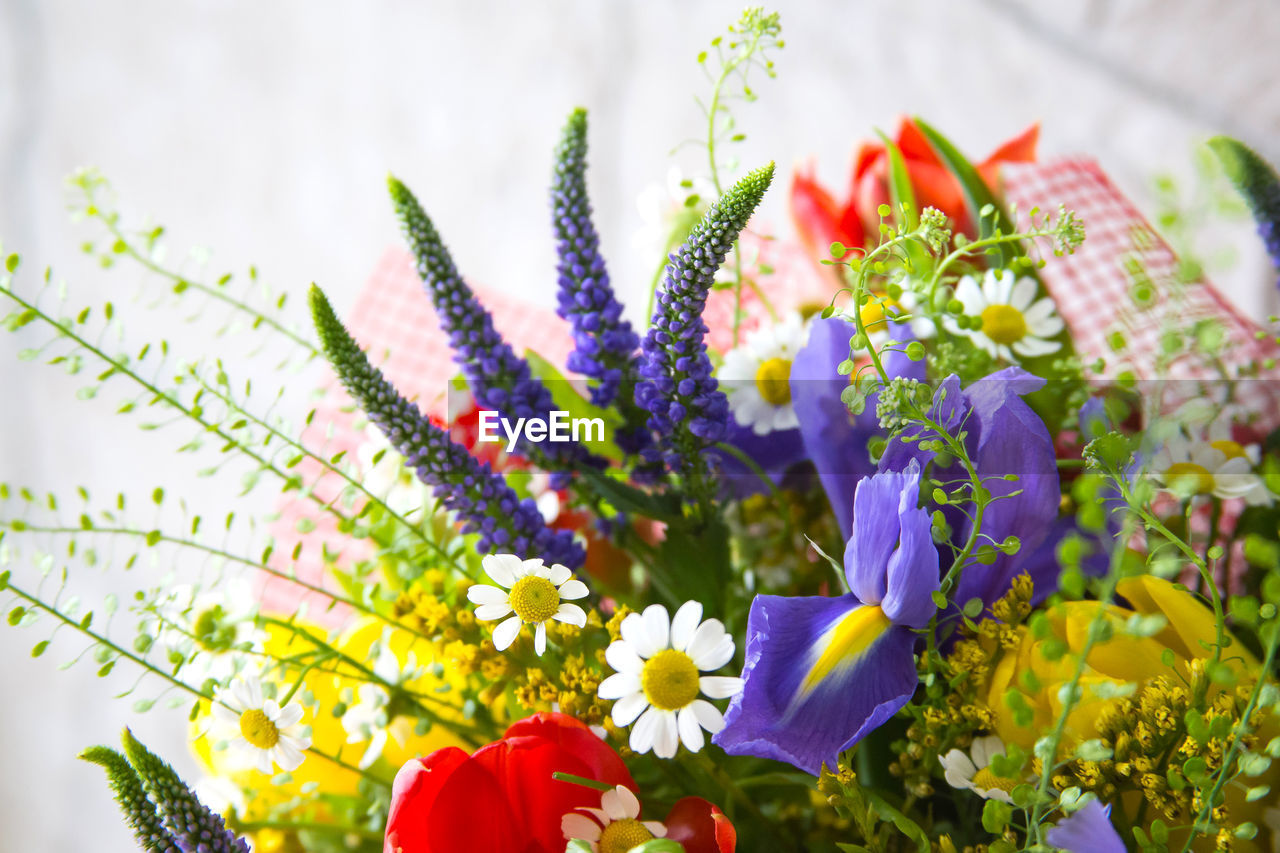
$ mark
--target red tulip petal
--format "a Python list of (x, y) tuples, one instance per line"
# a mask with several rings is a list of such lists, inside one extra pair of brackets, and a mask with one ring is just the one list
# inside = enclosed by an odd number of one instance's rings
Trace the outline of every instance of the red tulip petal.
[(1032, 124), (1021, 133), (1002, 144), (988, 156), (982, 165), (992, 164), (1002, 162), (1035, 162), (1040, 127), (1038, 122)]
[(941, 162), (929, 141), (912, 119), (904, 118), (901, 122), (896, 143), (909, 167), (913, 161), (937, 166), (941, 166)]
[(393, 785), (391, 804), (384, 843), (384, 853), (431, 853), (428, 816), (439, 792), (460, 765), (470, 758), (462, 749), (448, 746), (425, 757), (407, 762), (396, 775)]
[(733, 853), (736, 845), (736, 831), (725, 815), (713, 804), (703, 798), (691, 796), (683, 798), (674, 804), (666, 819), (667, 838), (679, 842), (685, 847), (686, 853)]
[(837, 240), (844, 242), (840, 219), (841, 211), (834, 199), (808, 172), (797, 169), (792, 181), (790, 196), (791, 214), (800, 239), (812, 256), (826, 258), (830, 244)]
[(516, 821), (511, 807), (515, 805), (487, 765), (501, 765), (508, 745), (500, 741), (480, 749), (473, 757), (456, 768), (445, 786), (441, 788), (427, 816), (430, 846), (424, 850), (406, 847), (404, 853), (452, 853), (456, 851), (523, 851), (528, 847), (529, 835)]
[(507, 730), (506, 737), (538, 737), (550, 740), (578, 759), (584, 766), (584, 771), (567, 771), (603, 782), (612, 786), (622, 784), (634, 790), (639, 790), (625, 765), (614, 749), (594, 734), (587, 725), (572, 717), (558, 713), (540, 713), (515, 723)]

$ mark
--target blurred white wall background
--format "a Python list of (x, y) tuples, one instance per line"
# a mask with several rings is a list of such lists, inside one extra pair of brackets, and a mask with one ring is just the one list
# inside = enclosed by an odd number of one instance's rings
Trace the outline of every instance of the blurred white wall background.
[[(61, 179), (78, 165), (98, 165), (114, 183), (125, 215), (166, 223), (175, 257), (193, 244), (213, 248), (215, 272), (257, 265), (268, 281), (299, 296), (315, 280), (346, 309), (381, 251), (399, 239), (383, 186), (388, 170), (405, 179), (431, 211), (465, 273), (479, 281), (551, 303), (555, 276), (545, 194), (556, 131), (570, 108), (583, 105), (591, 112), (591, 190), (614, 279), (637, 306), (652, 268), (632, 247), (638, 193), (676, 162), (693, 171), (703, 164), (696, 145), (670, 156), (673, 146), (704, 131), (693, 96), (708, 89), (693, 58), (741, 9), (735, 2), (624, 2), (315, 4), (305, 2), (4, 0), (0, 4), (0, 242), (24, 255), (29, 285), (48, 263), (89, 301), (126, 301), (138, 276), (97, 273), (75, 250), (90, 231), (66, 221)], [(777, 56), (779, 80), (757, 82), (760, 102), (738, 112), (749, 141), (738, 151), (746, 165), (777, 159), (784, 175), (799, 158), (814, 156), (824, 180), (843, 187), (854, 142), (905, 113), (922, 114), (976, 157), (1035, 119), (1043, 120), (1042, 155), (1088, 152), (1149, 212), (1153, 176), (1168, 171), (1192, 183), (1192, 147), (1214, 132), (1231, 132), (1280, 161), (1280, 6), (1267, 0), (1215, 4), (1167, 0), (1047, 4), (1010, 0), (783, 3), (785, 49)], [(57, 673), (54, 665), (80, 648), (63, 634), (51, 658), (29, 660), (30, 645), (48, 634), (0, 628), (0, 851), (131, 850), (99, 771), (72, 759), (83, 745), (113, 741), (125, 723), (191, 773), (181, 712), (138, 715), (113, 698), (131, 679), (94, 680), (91, 665)], [(196, 481), (166, 442), (113, 415), (112, 398), (77, 403), (74, 380), (55, 370), (16, 362), (17, 350), (45, 338), (35, 331), (0, 337), (0, 479), (70, 493), (76, 484), (143, 495), (160, 483), (214, 514), (237, 505), (235, 483)], [(1272, 309), (1273, 277), (1247, 223), (1213, 230), (1213, 244), (1238, 246), (1240, 258), (1219, 284), (1256, 318)], [(157, 325), (171, 318), (133, 305), (130, 326), (140, 339), (188, 333)], [(80, 569), (76, 583), (91, 597), (139, 581)], [(764, 205), (764, 217), (786, 228), (782, 180)]]

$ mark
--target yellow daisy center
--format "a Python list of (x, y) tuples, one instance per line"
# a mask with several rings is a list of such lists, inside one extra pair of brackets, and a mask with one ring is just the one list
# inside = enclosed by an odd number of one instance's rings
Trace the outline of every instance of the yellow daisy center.
[(625, 853), (635, 847), (653, 838), (653, 834), (640, 822), (634, 819), (625, 819), (612, 822), (604, 828), (598, 846), (599, 853)]
[(699, 673), (691, 658), (683, 652), (672, 649), (666, 649), (656, 654), (645, 663), (641, 675), (641, 683), (645, 696), (651, 705), (662, 710), (676, 710), (686, 707), (699, 695)]
[(1223, 453), (1227, 460), (1235, 458), (1248, 458), (1244, 447), (1240, 444), (1234, 441), (1225, 439), (1210, 441), (1211, 446)]
[(1179, 462), (1170, 465), (1164, 473), (1165, 482), (1170, 485), (1181, 483), (1192, 486), (1195, 493), (1202, 494), (1212, 493), (1214, 486), (1214, 477), (1207, 469), (1198, 464), (1190, 462)]
[(860, 309), (860, 319), (867, 332), (873, 332), (887, 327), (887, 318), (902, 313), (900, 304), (885, 294), (877, 293)]
[(757, 370), (755, 378), (757, 388), (763, 399), (770, 404), (776, 406), (785, 406), (791, 401), (791, 393), (789, 383), (791, 368), (791, 360), (776, 357), (764, 361)]
[(268, 718), (265, 712), (259, 709), (250, 709), (241, 713), (239, 723), (241, 733), (250, 744), (260, 749), (267, 750), (272, 748), (279, 742), (280, 736), (279, 728)]
[(559, 593), (555, 586), (546, 578), (531, 575), (520, 579), (512, 587), (509, 594), (509, 603), (512, 609), (521, 620), (528, 623), (541, 623), (553, 617), (560, 607)]
[(977, 788), (986, 791), (997, 789), (1010, 794), (1018, 782), (1013, 779), (997, 776), (988, 766), (978, 771), (971, 780)]
[(1028, 328), (1025, 318), (1021, 311), (1009, 305), (999, 304), (986, 306), (981, 315), (982, 325), (981, 332), (997, 344), (1010, 344), (1021, 340), (1028, 334)]

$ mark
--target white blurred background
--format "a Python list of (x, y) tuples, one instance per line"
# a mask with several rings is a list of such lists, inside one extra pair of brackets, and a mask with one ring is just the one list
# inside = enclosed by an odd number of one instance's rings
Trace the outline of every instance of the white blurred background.
[[(211, 276), (256, 264), (266, 281), (294, 294), (296, 310), (310, 281), (324, 285), (340, 309), (348, 308), (382, 250), (399, 239), (383, 186), (388, 170), (407, 181), (431, 212), (464, 272), (478, 281), (551, 304), (555, 279), (546, 198), (552, 148), (567, 111), (580, 104), (591, 111), (591, 192), (615, 284), (639, 307), (652, 268), (630, 239), (641, 224), (635, 198), (678, 162), (690, 173), (704, 165), (698, 146), (670, 150), (705, 131), (694, 97), (709, 89), (693, 57), (741, 11), (734, 2), (499, 2), (319, 4), (313, 2), (0, 0), (0, 246), (23, 254), (26, 293), (47, 264), (86, 302), (120, 302), (133, 338), (189, 337), (167, 314), (128, 302), (140, 275), (96, 271), (76, 248), (98, 232), (67, 221), (62, 178), (78, 166), (97, 165), (113, 182), (126, 218), (164, 222), (175, 259), (193, 245), (214, 249)], [(1041, 154), (1091, 153), (1140, 207), (1152, 213), (1154, 176), (1167, 173), (1194, 187), (1193, 148), (1211, 133), (1229, 132), (1280, 162), (1280, 6), (1270, 0), (1210, 4), (1191, 0), (1130, 0), (1045, 4), (1022, 0), (874, 2), (781, 2), (786, 48), (776, 56), (779, 79), (754, 81), (761, 100), (737, 111), (748, 140), (737, 152), (746, 166), (776, 160), (784, 177), (796, 161), (813, 156), (826, 183), (842, 192), (855, 142), (907, 112), (927, 118), (976, 159), (1037, 118), (1043, 122)], [(0, 851), (131, 850), (99, 771), (73, 758), (88, 743), (113, 742), (125, 724), (191, 774), (183, 712), (136, 714), (112, 696), (132, 683), (124, 674), (97, 681), (90, 663), (62, 673), (55, 666), (81, 648), (65, 632), (44, 659), (30, 660), (29, 647), (49, 631), (0, 628)], [(182, 439), (139, 433), (135, 421), (111, 415), (119, 397), (77, 402), (78, 380), (15, 356), (48, 336), (31, 328), (0, 338), (0, 480), (72, 495), (74, 486), (144, 496), (160, 483), (208, 513), (265, 508), (269, 490), (237, 503), (237, 483), (194, 479), (194, 461), (169, 452)], [(1215, 280), (1255, 318), (1273, 310), (1274, 278), (1246, 222), (1208, 230), (1206, 251), (1234, 246), (1237, 261)], [(86, 599), (135, 588), (145, 579), (78, 568), (72, 582)], [(763, 216), (786, 229), (785, 178), (765, 202)]]

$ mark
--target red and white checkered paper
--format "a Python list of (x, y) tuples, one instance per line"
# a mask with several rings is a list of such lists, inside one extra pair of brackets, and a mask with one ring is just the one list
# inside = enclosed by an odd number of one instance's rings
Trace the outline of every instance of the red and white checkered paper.
[[(1176, 256), (1090, 158), (1071, 158), (1036, 164), (1005, 164), (1002, 172), (1004, 197), (1020, 211), (1053, 210), (1063, 204), (1083, 220), (1088, 238), (1071, 257), (1052, 260), (1040, 273), (1070, 330), (1078, 353), (1088, 362), (1100, 357), (1116, 363), (1106, 338), (1117, 327), (1120, 306), (1130, 306), (1131, 280), (1124, 263), (1136, 257), (1156, 284), (1173, 278)], [(446, 391), (457, 366), (407, 252), (391, 249), (381, 257), (346, 324), (393, 384), (435, 418), (446, 418)], [(1230, 370), (1280, 356), (1280, 349), (1270, 339), (1256, 340), (1257, 325), (1246, 319), (1207, 280), (1184, 288), (1175, 318), (1169, 316), (1167, 299), (1124, 328), (1127, 344), (1124, 366), (1140, 378), (1211, 379), (1218, 375), (1208, 364), (1179, 360), (1165, 376), (1156, 377), (1158, 337), (1164, 322), (1214, 318), (1225, 327), (1232, 345), (1223, 359)], [(556, 365), (563, 365), (572, 346), (568, 325), (551, 311), (481, 287), (475, 292), (493, 314), (496, 327), (517, 351), (533, 349)], [(333, 519), (302, 499), (286, 500), (272, 531), (282, 545), (275, 553), (286, 556), (298, 540), (304, 547), (291, 569), (310, 583), (324, 583), (320, 543), (351, 556), (367, 547), (337, 533)], [(776, 272), (759, 280), (776, 305), (791, 306), (813, 301), (816, 278), (790, 243), (748, 236), (746, 256), (754, 253)], [(352, 454), (364, 439), (352, 427), (355, 418), (345, 394), (334, 388), (301, 438), (309, 447), (323, 447), (327, 456), (344, 449)], [(724, 351), (731, 345), (732, 293), (714, 292), (706, 310), (711, 346)], [(1270, 383), (1250, 382), (1243, 390), (1246, 404), (1273, 423), (1280, 422)], [(266, 608), (291, 610), (300, 603), (299, 587), (284, 580), (267, 582), (262, 598)], [(322, 500), (335, 500), (343, 484), (319, 465), (304, 463), (301, 472)], [(749, 289), (744, 292), (745, 332), (757, 327), (767, 316), (761, 302)], [(317, 524), (315, 530), (303, 536), (296, 531), (303, 517)], [(323, 613), (329, 601), (313, 595), (312, 614)], [(321, 619), (330, 623), (342, 617), (338, 610)]]

